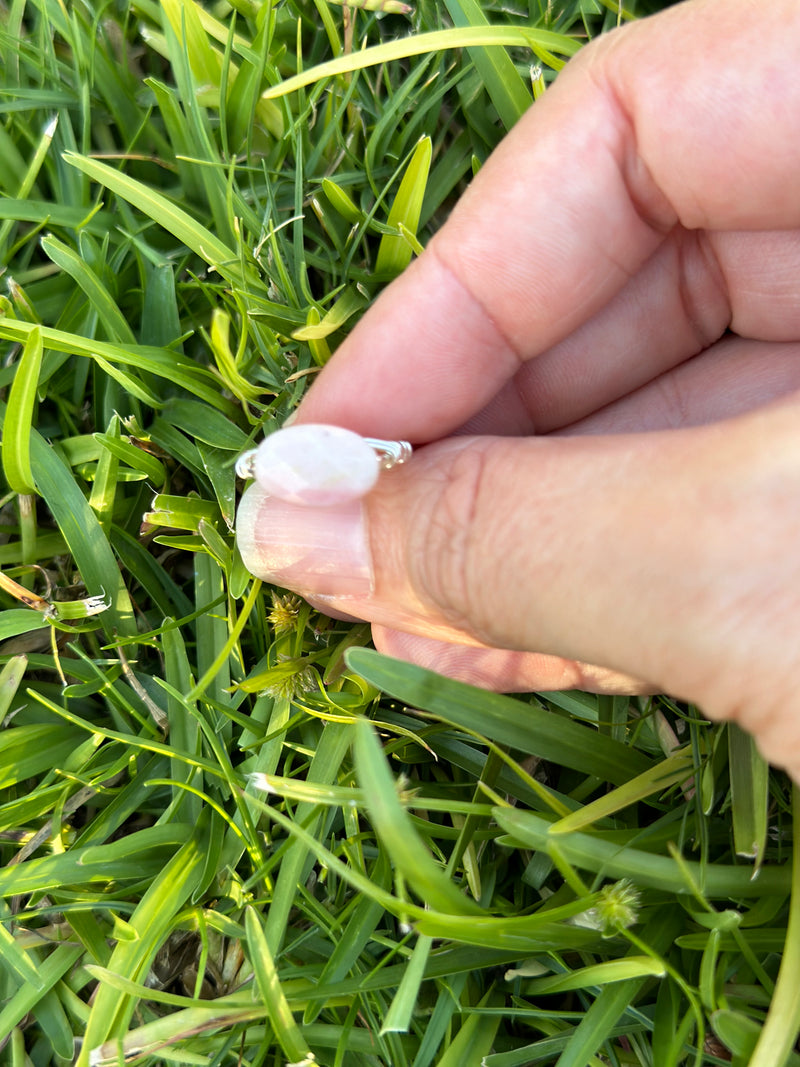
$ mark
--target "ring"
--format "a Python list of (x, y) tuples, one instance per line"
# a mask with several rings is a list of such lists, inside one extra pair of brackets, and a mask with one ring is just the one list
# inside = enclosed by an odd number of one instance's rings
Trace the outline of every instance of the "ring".
[[(400, 440), (386, 440), (375, 438), (362, 438), (364, 442), (375, 451), (382, 470), (390, 470), (406, 462), (410, 457), (413, 451), (413, 447), (408, 441)], [(254, 465), (258, 447), (243, 452), (237, 459), (235, 465), (235, 470), (237, 477), (244, 479), (254, 478)]]
[(340, 427), (320, 424), (302, 424), (285, 427), (271, 434), (256, 448), (246, 451), (238, 457), (235, 467), (236, 474), (243, 479), (254, 479), (266, 493), (290, 503), (311, 506), (331, 506), (362, 498), (373, 488), (381, 471), (390, 470), (407, 462), (414, 451), (408, 441), (362, 437), (354, 432)]

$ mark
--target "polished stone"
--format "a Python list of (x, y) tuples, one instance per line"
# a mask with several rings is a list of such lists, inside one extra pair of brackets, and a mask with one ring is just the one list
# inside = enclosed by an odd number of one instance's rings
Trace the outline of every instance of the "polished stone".
[(267, 493), (289, 503), (317, 507), (333, 506), (361, 498), (374, 487), (381, 466), (375, 452), (360, 435), (340, 427), (314, 424), (302, 424), (287, 427), (273, 433), (263, 441), (256, 451), (253, 463), (253, 477)]

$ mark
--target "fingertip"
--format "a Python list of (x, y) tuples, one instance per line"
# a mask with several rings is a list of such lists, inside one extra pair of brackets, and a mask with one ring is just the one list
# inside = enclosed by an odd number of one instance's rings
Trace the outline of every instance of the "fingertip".
[(436, 672), (452, 679), (495, 692), (528, 692), (578, 689), (611, 695), (652, 693), (653, 686), (619, 672), (559, 657), (527, 652), (453, 643), (373, 624), (373, 640), (377, 649), (387, 655)]
[(369, 436), (407, 439), (416, 444), (427, 443), (449, 435), (487, 404), (491, 398), (516, 371), (520, 361), (484, 309), (436, 254), (434, 240), (425, 253), (383, 292), (314, 381), (296, 412), (297, 423), (333, 423)]

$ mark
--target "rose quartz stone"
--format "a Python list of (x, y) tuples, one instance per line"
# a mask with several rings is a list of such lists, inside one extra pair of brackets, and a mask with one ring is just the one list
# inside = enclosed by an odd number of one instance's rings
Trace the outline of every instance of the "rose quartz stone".
[(289, 503), (319, 507), (336, 506), (362, 497), (374, 487), (380, 468), (378, 456), (360, 435), (340, 427), (314, 424), (304, 424), (284, 428), (271, 434), (257, 449), (253, 465), (254, 478), (267, 493)]

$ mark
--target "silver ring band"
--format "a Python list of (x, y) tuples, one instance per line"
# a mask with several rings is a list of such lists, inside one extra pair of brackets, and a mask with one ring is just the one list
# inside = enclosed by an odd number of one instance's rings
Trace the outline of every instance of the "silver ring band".
[(364, 438), (365, 442), (376, 452), (382, 470), (389, 470), (405, 463), (411, 457), (413, 449), (409, 441), (399, 440), (392, 441), (373, 438)]

